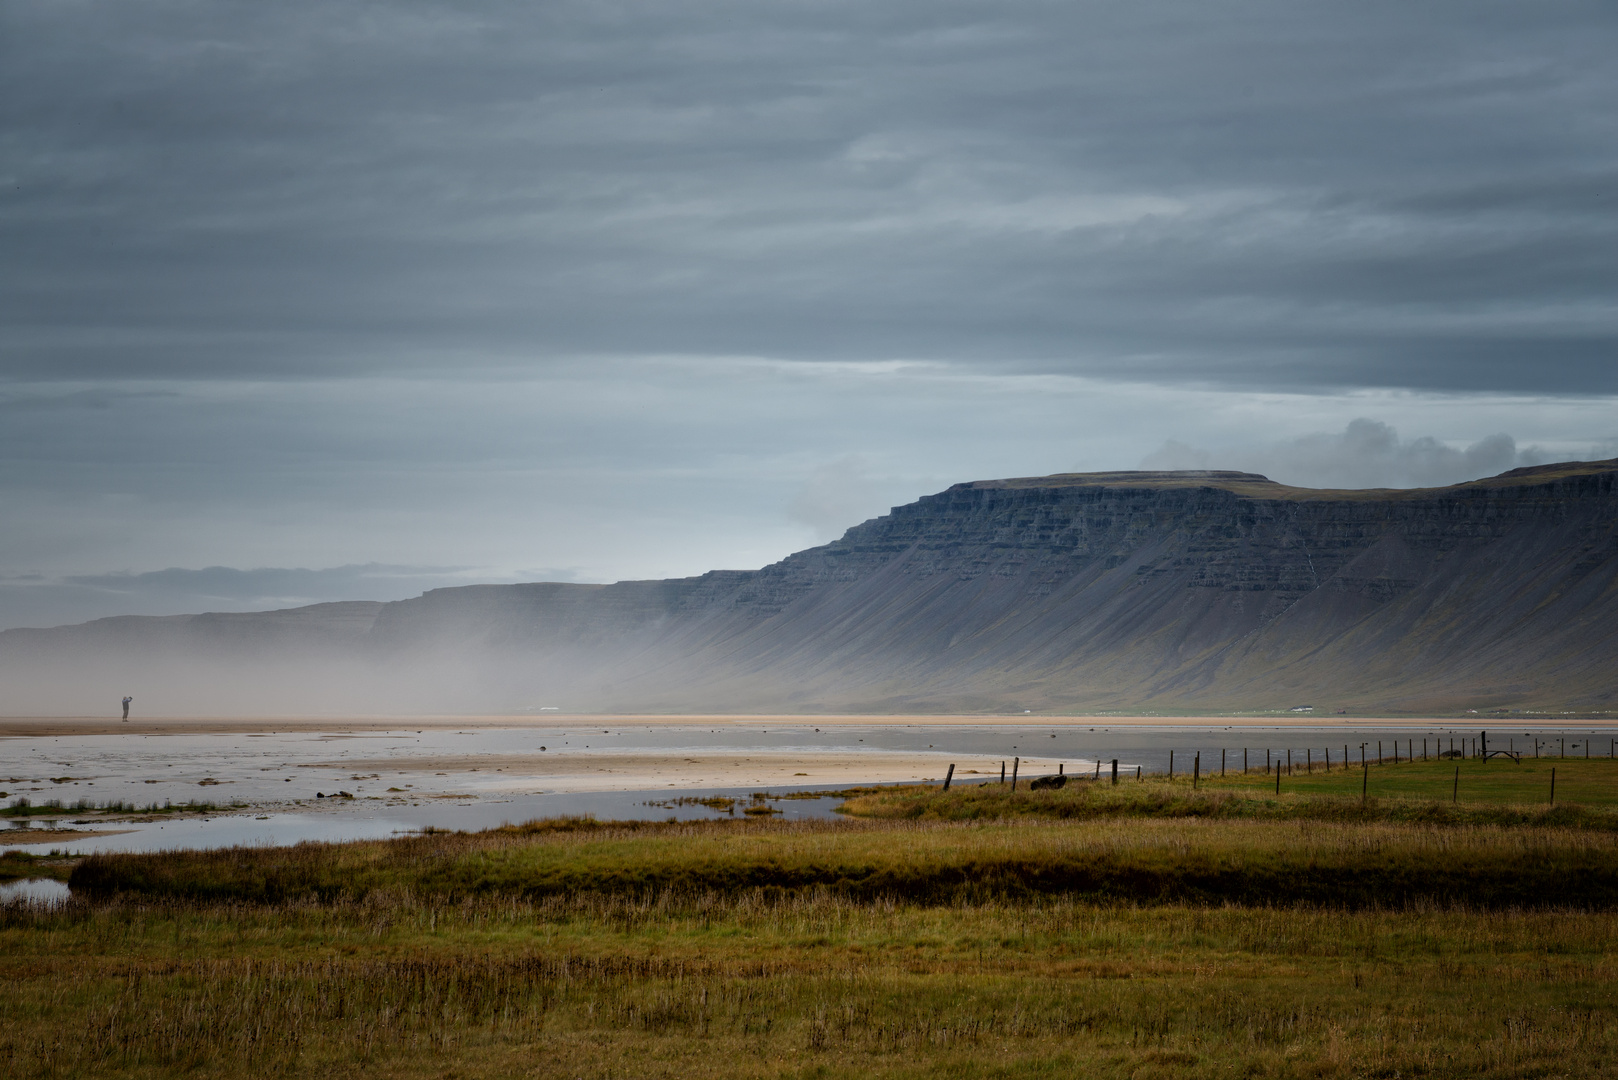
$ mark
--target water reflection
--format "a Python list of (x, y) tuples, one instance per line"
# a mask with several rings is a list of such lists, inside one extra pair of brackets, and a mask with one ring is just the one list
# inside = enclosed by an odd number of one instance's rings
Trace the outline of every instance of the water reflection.
[(22, 900), (46, 903), (59, 903), (68, 899), (70, 892), (68, 886), (63, 882), (46, 879), (28, 879), (0, 884), (0, 903), (11, 901)]

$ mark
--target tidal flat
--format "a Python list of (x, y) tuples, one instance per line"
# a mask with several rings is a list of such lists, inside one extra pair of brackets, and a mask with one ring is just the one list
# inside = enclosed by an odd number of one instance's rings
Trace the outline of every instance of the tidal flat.
[[(1163, 778), (1121, 786), (1074, 782), (1057, 791), (882, 789), (851, 799), (847, 821), (540, 822), (494, 830), (291, 847), (96, 856), (76, 862), (66, 903), (11, 902), (0, 909), (0, 1059), (10, 1075), (220, 1076), (331, 1073), (393, 1077), (1466, 1076), (1607, 1076), (1618, 1072), (1618, 829), (1608, 809), (1454, 804), (1440, 817), (1430, 800), (1201, 788)], [(997, 812), (949, 820), (939, 802), (994, 799)]]
[[(978, 785), (1020, 768), (1023, 779), (1057, 772), (1098, 777), (1116, 760), (1124, 776), (1225, 771), (1296, 759), (1301, 784), (1322, 783), (1321, 765), (1369, 754), (1435, 756), (1478, 739), (1455, 719), (1367, 720), (1286, 717), (912, 717), (832, 716), (221, 718), (0, 718), (0, 848), (82, 854), (370, 839), (431, 829), (472, 830), (546, 817), (591, 816), (606, 820), (728, 817), (702, 800), (843, 790), (858, 785), (940, 782), (953, 764), (955, 785)], [(1544, 753), (1539, 761), (1523, 760), (1523, 773), (1616, 753), (1612, 730), (1490, 718), (1490, 744)], [(830, 817), (837, 799), (771, 801), (784, 818)], [(1593, 793), (1568, 788), (1565, 797), (1589, 799)], [(1521, 798), (1542, 795), (1530, 782)]]

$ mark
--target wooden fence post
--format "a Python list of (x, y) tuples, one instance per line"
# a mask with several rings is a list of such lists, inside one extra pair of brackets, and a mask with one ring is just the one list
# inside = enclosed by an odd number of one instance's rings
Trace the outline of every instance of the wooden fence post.
[(1168, 778), (1172, 781), (1174, 773), (1174, 751), (1171, 749), (1169, 757), (1169, 761)]
[(1016, 790), (1018, 770), (1020, 763), (1020, 757), (1014, 757), (1012, 769), (1011, 786), (1012, 793)]
[(1281, 787), (1281, 763), (1277, 760), (1276, 767), (1276, 771), (1275, 794), (1279, 796)]
[(1220, 774), (1222, 778), (1226, 775), (1226, 750), (1222, 747), (1221, 754), (1221, 767)]
[(1363, 774), (1362, 777), (1362, 806), (1366, 804), (1368, 788), (1368, 764), (1362, 763)]
[(1452, 804), (1458, 803), (1458, 783), (1460, 770), (1458, 766), (1455, 767), (1452, 795)]
[(1112, 759), (1111, 764), (1111, 786), (1117, 786), (1118, 782), (1118, 759)]
[(1551, 771), (1550, 788), (1550, 805), (1554, 806), (1555, 787), (1556, 775), (1556, 769), (1554, 766)]
[(1194, 758), (1193, 781), (1193, 789), (1196, 790), (1199, 784), (1200, 776), (1200, 752), (1196, 752)]
[(946, 792), (950, 787), (955, 767), (954, 763), (950, 763), (948, 770), (942, 789)]

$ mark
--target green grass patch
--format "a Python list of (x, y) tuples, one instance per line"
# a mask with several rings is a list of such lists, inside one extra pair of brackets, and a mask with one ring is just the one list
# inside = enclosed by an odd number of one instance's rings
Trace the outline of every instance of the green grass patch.
[[(1345, 771), (1339, 759), (1328, 772), (1317, 759), (1310, 773), (1296, 754), (1292, 774), (1281, 776), (1282, 793), (1358, 798), (1363, 783), (1371, 797), (1478, 805), (1551, 806), (1551, 772), (1555, 770), (1555, 804), (1618, 809), (1618, 761), (1600, 758), (1524, 758), (1519, 764), (1507, 758), (1411, 761), (1370, 763), (1367, 770), (1354, 763)], [(1274, 790), (1274, 775), (1229, 773), (1226, 777), (1210, 776), (1206, 783), (1211, 790)]]
[[(1024, 781), (1016, 791), (1001, 783), (954, 785), (948, 792), (935, 785), (854, 791), (840, 809), (851, 817), (957, 821), (1032, 818), (1079, 820), (1113, 818), (1193, 818), (1356, 822), (1397, 822), (1455, 826), (1556, 827), (1618, 831), (1618, 763), (1603, 761), (1516, 764), (1498, 759), (1487, 763), (1475, 761), (1389, 764), (1341, 771), (1307, 773), (1300, 767), (1276, 786), (1274, 773), (1214, 775), (1194, 782), (1190, 776), (1121, 779), (1118, 785), (1074, 777), (1060, 789), (1034, 791)], [(1551, 767), (1557, 768), (1556, 803), (1548, 801)]]

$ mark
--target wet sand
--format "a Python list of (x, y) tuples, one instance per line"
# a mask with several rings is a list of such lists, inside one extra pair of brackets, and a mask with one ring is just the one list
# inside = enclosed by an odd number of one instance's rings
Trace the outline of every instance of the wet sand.
[[(527, 790), (540, 783), (548, 791), (642, 791), (749, 787), (846, 787), (866, 784), (941, 781), (951, 761), (956, 765), (956, 782), (1000, 777), (1000, 759), (972, 759), (944, 753), (916, 754), (878, 750), (778, 753), (755, 751), (658, 754), (642, 750), (621, 753), (561, 752), (542, 754), (481, 754), (359, 759), (308, 763), (301, 768), (350, 770), (380, 776), (365, 789), (374, 792), (381, 781), (420, 783), (423, 777), (453, 787), (476, 772), (483, 792)], [(1025, 778), (1057, 772), (1056, 759), (1023, 758), (1019, 774)]]

